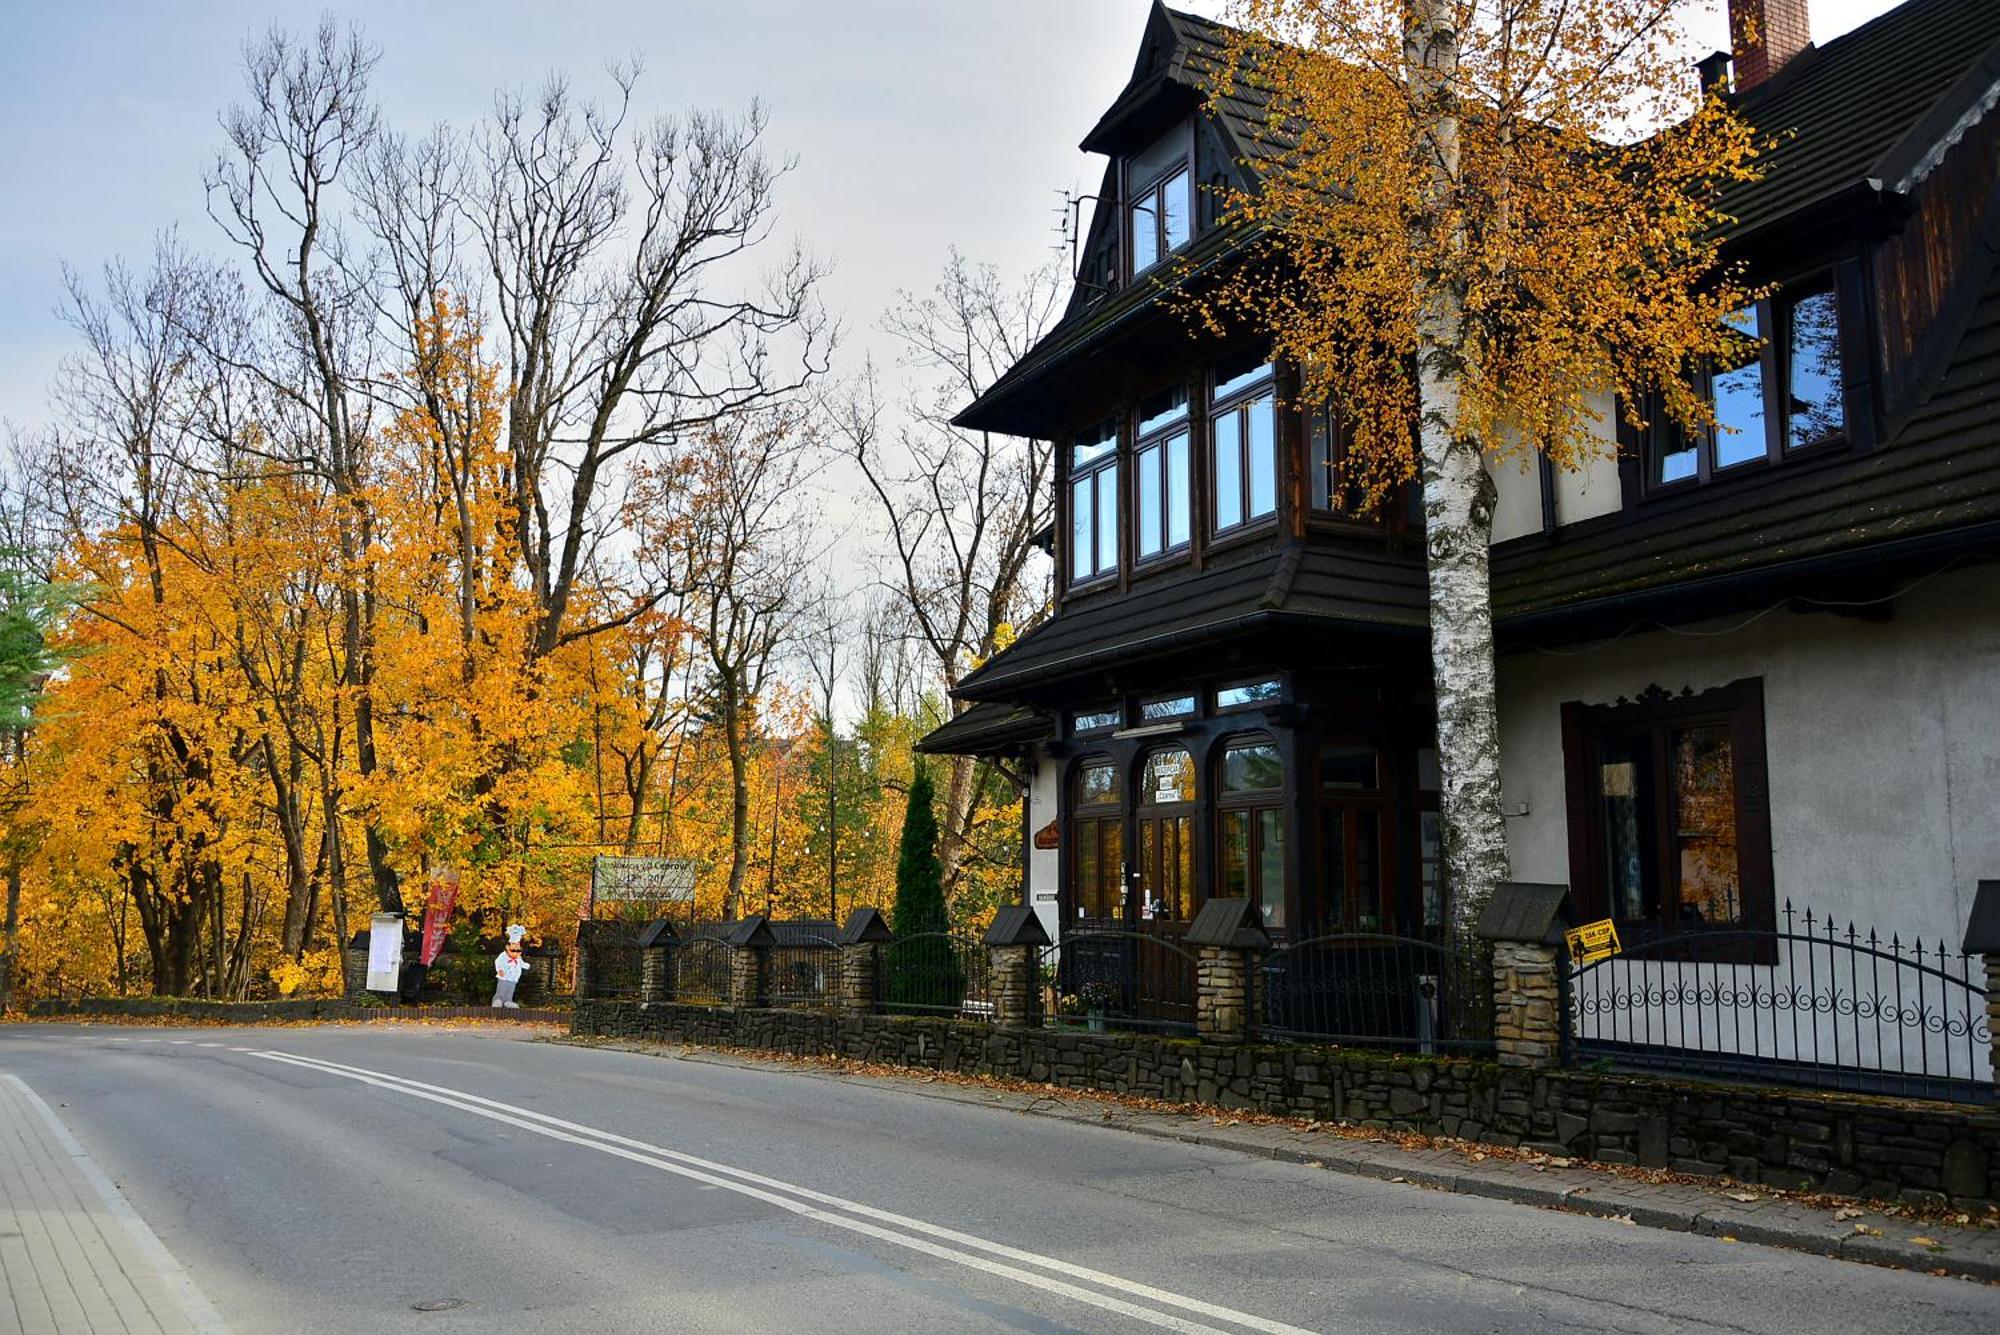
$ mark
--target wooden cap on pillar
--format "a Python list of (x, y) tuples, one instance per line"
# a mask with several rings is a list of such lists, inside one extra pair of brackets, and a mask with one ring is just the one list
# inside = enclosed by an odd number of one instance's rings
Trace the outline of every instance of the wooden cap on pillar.
[(1566, 929), (1576, 924), (1577, 913), (1567, 885), (1558, 884), (1501, 882), (1496, 885), (1475, 926), (1475, 934), (1482, 939), (1554, 945), (1562, 943)]
[(989, 946), (1047, 946), (1052, 942), (1039, 916), (1030, 905), (1019, 904), (1000, 907), (985, 937), (985, 944)]
[(887, 942), (893, 939), (893, 934), (888, 923), (879, 910), (872, 907), (862, 907), (852, 910), (839, 935), (839, 942), (844, 945), (865, 944)]
[(1261, 916), (1247, 898), (1207, 900), (1196, 915), (1183, 938), (1186, 945), (1245, 950), (1265, 950), (1270, 948), (1270, 939), (1262, 925)]
[(2000, 954), (2000, 880), (1983, 880), (1978, 883), (1962, 946), (1964, 954)]
[(639, 932), (636, 939), (637, 945), (642, 949), (675, 944), (678, 940), (677, 933), (669, 920), (665, 918), (658, 918), (647, 923)]
[(775, 938), (764, 915), (758, 914), (746, 917), (728, 925), (723, 937), (724, 942), (733, 947), (767, 947), (774, 944)]

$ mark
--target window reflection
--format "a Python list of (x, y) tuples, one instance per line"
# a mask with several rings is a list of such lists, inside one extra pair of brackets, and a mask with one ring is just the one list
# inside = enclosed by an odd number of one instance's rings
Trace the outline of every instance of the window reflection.
[[(1763, 369), (1756, 344), (1745, 343), (1740, 364), (1731, 369), (1718, 369), (1712, 377), (1712, 391), (1718, 432), (1715, 444), (1716, 467), (1721, 468), (1765, 457), (1768, 448), (1765, 430)], [(1760, 337), (1758, 312), (1755, 306), (1739, 309), (1728, 323), (1749, 341)]]
[(1840, 377), (1837, 310), (1834, 292), (1829, 288), (1800, 297), (1791, 307), (1786, 355), (1788, 364), (1787, 447), (1796, 449), (1813, 445), (1843, 433), (1845, 426)]

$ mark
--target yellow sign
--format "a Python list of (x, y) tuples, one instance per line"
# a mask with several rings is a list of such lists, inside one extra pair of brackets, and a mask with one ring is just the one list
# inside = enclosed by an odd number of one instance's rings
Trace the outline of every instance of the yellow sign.
[(1618, 954), (1622, 949), (1613, 920), (1606, 919), (1569, 930), (1565, 935), (1572, 964), (1589, 964)]

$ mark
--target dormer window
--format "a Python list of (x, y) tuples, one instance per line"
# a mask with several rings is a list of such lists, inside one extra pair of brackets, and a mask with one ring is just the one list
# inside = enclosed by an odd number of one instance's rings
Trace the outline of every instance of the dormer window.
[(1728, 324), (1743, 336), (1740, 355), (1704, 370), (1700, 386), (1714, 406), (1718, 430), (1691, 434), (1663, 421), (1656, 427), (1649, 482), (1654, 489), (1707, 481), (1756, 464), (1776, 463), (1796, 453), (1846, 438), (1839, 306), (1832, 276), (1823, 275), (1734, 313)]
[(1191, 240), (1193, 212), (1192, 175), (1190, 159), (1191, 135), (1184, 124), (1127, 160), (1125, 167), (1126, 224), (1131, 274), (1135, 276), (1152, 267)]

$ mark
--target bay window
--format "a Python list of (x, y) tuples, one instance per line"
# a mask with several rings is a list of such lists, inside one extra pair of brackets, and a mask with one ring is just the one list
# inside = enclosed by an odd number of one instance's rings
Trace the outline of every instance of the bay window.
[(1276, 406), (1273, 369), (1270, 363), (1254, 357), (1222, 362), (1216, 370), (1210, 428), (1214, 532), (1221, 533), (1277, 512)]
[(1070, 466), (1070, 583), (1080, 584), (1117, 571), (1119, 542), (1117, 472), (1117, 420), (1109, 419), (1077, 434), (1072, 446)]
[(1136, 559), (1144, 560), (1187, 547), (1190, 540), (1191, 516), (1188, 403), (1185, 387), (1175, 386), (1141, 402), (1134, 455)]

